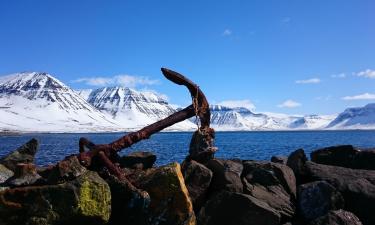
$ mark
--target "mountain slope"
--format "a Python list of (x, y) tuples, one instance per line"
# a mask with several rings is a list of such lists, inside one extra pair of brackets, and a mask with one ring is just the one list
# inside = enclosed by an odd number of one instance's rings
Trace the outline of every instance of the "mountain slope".
[(367, 106), (361, 107), (349, 108), (337, 116), (337, 118), (332, 121), (327, 127), (327, 128), (332, 129), (375, 129), (375, 102), (370, 104), (365, 105)]
[(233, 131), (238, 130), (295, 130), (318, 129), (323, 129), (328, 123), (334, 119), (334, 116), (320, 116), (316, 115), (300, 116), (292, 116), (283, 114), (267, 113), (252, 113), (249, 109), (240, 107), (232, 108), (223, 106), (215, 105), (211, 105), (211, 122), (213, 127), (217, 130), (229, 130)]
[[(102, 112), (107, 114), (114, 120), (118, 122), (121, 126), (127, 129), (138, 129), (167, 117), (177, 111), (167, 103), (167, 101), (157, 94), (150, 92), (140, 92), (129, 88), (121, 87), (104, 87), (91, 91), (86, 100), (93, 106)], [(188, 130), (196, 128), (190, 121), (186, 120), (166, 129), (169, 130)], [(83, 96), (89, 92), (80, 90), (80, 92)]]
[(45, 132), (77, 132), (96, 131), (119, 130), (120, 127), (112, 120), (90, 105), (80, 96), (66, 85), (49, 74), (33, 72), (29, 73), (23, 72), (0, 78), (0, 126), (2, 130), (36, 131)]

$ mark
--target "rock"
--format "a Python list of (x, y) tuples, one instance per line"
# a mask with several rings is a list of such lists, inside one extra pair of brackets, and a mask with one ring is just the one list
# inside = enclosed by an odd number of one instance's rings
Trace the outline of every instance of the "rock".
[(199, 211), (199, 210), (206, 200), (208, 189), (210, 185), (213, 175), (212, 171), (203, 165), (193, 160), (185, 160), (182, 165), (182, 171), (187, 189), (188, 189), (195, 211)]
[[(293, 171), (288, 166), (276, 163), (269, 162), (255, 161), (246, 161), (243, 163), (244, 167), (242, 176), (247, 176), (250, 174), (256, 174), (251, 176), (251, 182), (255, 182), (267, 186), (275, 184), (280, 184), (285, 189), (287, 193), (296, 198), (296, 180)], [(264, 171), (265, 177), (262, 177), (262, 172), (258, 171)], [(261, 176), (257, 177), (257, 172)], [(268, 181), (266, 177), (270, 178)]]
[(188, 160), (194, 160), (200, 163), (205, 164), (210, 160), (214, 158), (214, 155), (218, 148), (214, 147), (213, 148), (214, 134), (214, 129), (210, 128), (208, 129), (203, 132), (199, 129), (193, 133), (189, 147), (189, 154), (187, 157)]
[(218, 159), (213, 159), (208, 162), (206, 166), (213, 172), (213, 175), (210, 187), (210, 192), (219, 192), (223, 190), (243, 193), (243, 187), (240, 176), (241, 176), (243, 168), (241, 161), (230, 160)]
[(75, 180), (65, 183), (56, 185), (34, 186), (10, 189), (0, 192), (0, 217), (3, 221), (2, 222), (8, 225), (29, 224), (37, 225), (54, 224), (64, 225), (73, 224), (101, 224), (108, 221), (111, 213), (111, 198), (109, 186), (97, 173), (89, 171)]
[(350, 212), (342, 210), (338, 210), (334, 211), (331, 211), (327, 214), (323, 216), (318, 218), (310, 223), (308, 224), (311, 225), (362, 225), (361, 221), (359, 220), (357, 216)]
[(168, 165), (157, 168), (150, 169), (143, 174), (141, 173), (135, 182), (135, 186), (140, 189), (147, 191), (149, 193), (151, 200), (147, 219), (151, 225), (165, 225), (169, 224), (182, 225), (196, 225), (196, 220), (189, 194), (184, 181), (184, 180), (179, 163), (173, 163)]
[(35, 164), (28, 163), (30, 164), (19, 163), (17, 166), (16, 171), (14, 176), (8, 180), (7, 179), (6, 185), (12, 187), (28, 186), (29, 185), (40, 184), (44, 183), (39, 174), (37, 173)]
[[(75, 179), (85, 173), (86, 173), (87, 169), (81, 165), (77, 157), (75, 156), (68, 156), (63, 160), (59, 162), (51, 169), (50, 170), (46, 176), (48, 176), (47, 181), (50, 184), (54, 184), (61, 183)], [(47, 170), (48, 172), (48, 167)]]
[(319, 164), (312, 162), (306, 162), (305, 167), (306, 174), (305, 175), (305, 180), (314, 181), (322, 180), (326, 181), (332, 185), (343, 195), (345, 202), (345, 209), (354, 213), (358, 216), (364, 225), (371, 225), (375, 224), (375, 174), (375, 170), (357, 170), (341, 167)]
[(204, 225), (227, 225), (231, 224), (240, 225), (278, 225), (280, 222), (280, 214), (274, 210), (265, 203), (255, 198), (245, 194), (223, 191), (213, 196), (205, 205), (200, 211), (198, 218), (198, 223)]
[(34, 157), (37, 151), (39, 145), (37, 140), (33, 138), (25, 144), (23, 145), (13, 152), (7, 155), (0, 159), (0, 164), (2, 164), (14, 172), (16, 169), (18, 163), (33, 163), (34, 161)]
[(0, 184), (4, 183), (7, 180), (14, 175), (14, 172), (10, 170), (6, 167), (4, 165), (0, 164)]
[(299, 195), (298, 201), (299, 211), (302, 216), (306, 221), (310, 221), (326, 214), (331, 210), (335, 210), (339, 209), (344, 208), (344, 200), (340, 192), (337, 191), (335, 187), (324, 181), (317, 181), (310, 183), (304, 184), (299, 186), (298, 191), (298, 197)]
[(287, 161), (288, 158), (284, 156), (272, 156), (271, 158), (271, 162), (278, 163), (286, 165)]
[(250, 195), (255, 198), (266, 203), (274, 210), (278, 212), (281, 216), (283, 221), (287, 221), (293, 218), (295, 211), (294, 201), (296, 196), (296, 184), (294, 175), (292, 170), (285, 165), (269, 162), (246, 161), (243, 163), (244, 167), (243, 173), (244, 193)]
[(375, 170), (375, 150), (363, 151), (355, 148), (351, 145), (342, 145), (340, 146), (336, 146), (320, 149), (312, 152), (311, 157), (312, 161), (321, 164), (337, 166), (356, 169), (360, 169)]
[(147, 211), (151, 200), (149, 194), (145, 191), (138, 189), (131, 184), (128, 180), (119, 180), (113, 176), (109, 176), (106, 181), (109, 185), (111, 192), (111, 210), (112, 208), (111, 216), (109, 224), (118, 225), (118, 224), (127, 225), (125, 224), (131, 225), (135, 224), (140, 225), (147, 225)]
[(295, 175), (297, 183), (298, 184), (306, 183), (306, 181), (304, 180), (304, 176), (305, 170), (304, 172), (305, 166), (305, 164), (307, 160), (307, 158), (303, 149), (298, 149), (290, 154), (287, 161), (287, 166), (289, 166), (293, 171)]
[(121, 158), (119, 162), (121, 167), (132, 168), (143, 169), (147, 169), (152, 167), (156, 160), (156, 155), (150, 152), (134, 152), (122, 157)]

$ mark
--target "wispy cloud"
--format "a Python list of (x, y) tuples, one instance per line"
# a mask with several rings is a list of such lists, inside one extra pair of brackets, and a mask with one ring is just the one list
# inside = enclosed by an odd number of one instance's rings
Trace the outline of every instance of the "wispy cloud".
[(318, 78), (309, 78), (311, 79), (301, 80), (296, 80), (295, 83), (300, 84), (317, 84), (321, 82), (322, 81)]
[(373, 79), (375, 79), (375, 70), (367, 69), (368, 70), (361, 71), (356, 74), (357, 76), (362, 77)]
[(277, 107), (282, 108), (295, 108), (301, 106), (301, 103), (299, 103), (293, 100), (289, 99), (287, 100), (282, 103), (278, 105), (277, 106)]
[(332, 74), (331, 77), (334, 78), (341, 78), (342, 79), (347, 77), (348, 76), (344, 73), (339, 73), (341, 74)]
[(218, 103), (215, 104), (220, 105), (233, 108), (238, 107), (242, 107), (246, 108), (250, 110), (255, 110), (256, 108), (255, 106), (250, 100), (246, 99), (244, 100), (230, 100), (222, 101)]
[(228, 29), (225, 29), (222, 34), (224, 36), (228, 36), (232, 35), (232, 30)]
[(367, 93), (362, 94), (353, 96), (346, 96), (341, 99), (345, 100), (375, 100), (375, 94)]
[(85, 83), (86, 85), (102, 87), (103, 86), (109, 86), (116, 85), (128, 87), (135, 87), (139, 85), (153, 85), (161, 83), (157, 80), (153, 80), (143, 76), (121, 75), (115, 75), (117, 76), (109, 77), (87, 77), (79, 78), (75, 80), (71, 81), (74, 83)]

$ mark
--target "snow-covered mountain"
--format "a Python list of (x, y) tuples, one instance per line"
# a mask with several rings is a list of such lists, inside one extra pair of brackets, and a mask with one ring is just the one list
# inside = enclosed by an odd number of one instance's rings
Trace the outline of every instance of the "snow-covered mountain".
[(223, 106), (215, 105), (211, 105), (211, 122), (213, 127), (218, 130), (293, 130), (316, 129), (322, 129), (326, 126), (334, 119), (334, 115), (332, 116), (320, 116), (316, 115), (300, 116), (292, 116), (283, 114), (267, 113), (252, 113), (249, 109), (240, 107), (232, 108)]
[[(86, 100), (93, 106), (102, 112), (110, 116), (114, 120), (118, 122), (121, 126), (127, 129), (138, 129), (167, 117), (177, 111), (170, 106), (164, 98), (155, 93), (147, 91), (137, 91), (133, 89), (122, 87), (105, 87), (94, 90), (82, 90), (77, 93), (81, 94), (84, 98), (86, 95)], [(187, 130), (194, 129), (196, 126), (188, 120), (176, 124), (166, 130)]]
[(337, 116), (337, 118), (332, 121), (327, 127), (329, 129), (375, 129), (375, 102), (370, 104), (365, 105), (367, 106), (361, 107), (349, 108)]
[[(136, 130), (167, 117), (177, 111), (159, 94), (147, 91), (137, 91), (129, 88), (119, 87), (108, 87), (91, 90), (74, 91), (63, 83), (47, 73), (25, 72), (0, 77), (0, 130), (20, 131), (61, 132), (82, 132), (119, 131)], [(219, 131), (276, 130), (300, 130), (323, 129), (375, 129), (375, 103), (361, 107), (347, 109), (336, 117), (336, 115), (323, 116), (319, 115), (309, 115), (305, 116), (270, 113), (255, 113), (245, 107), (229, 107), (217, 105), (211, 105), (211, 121), (212, 127)], [(181, 131), (197, 129), (193, 118), (177, 124), (167, 129)]]
[(29, 72), (24, 72), (6, 76), (0, 78), (0, 130), (32, 131), (49, 132), (65, 132), (108, 131), (119, 130), (120, 126), (114, 121), (89, 104), (78, 94), (60, 81), (49, 74), (45, 73)]

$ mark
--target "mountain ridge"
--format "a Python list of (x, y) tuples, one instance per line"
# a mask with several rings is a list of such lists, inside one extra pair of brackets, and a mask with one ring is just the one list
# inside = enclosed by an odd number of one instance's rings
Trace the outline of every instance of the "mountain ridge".
[[(48, 73), (28, 72), (23, 72), (0, 77), (0, 119), (0, 130), (10, 130), (52, 132), (90, 132), (136, 130), (162, 119), (176, 112), (163, 96), (149, 91), (139, 91), (130, 88), (117, 86), (92, 89), (74, 90)], [(256, 113), (244, 107), (230, 107), (219, 105), (210, 105), (211, 113), (211, 126), (219, 131), (283, 130), (304, 130), (375, 129), (375, 103), (371, 103), (363, 107), (349, 108), (337, 115), (291, 115), (272, 113)], [(195, 119), (191, 118), (169, 128), (168, 131), (184, 131), (196, 129)]]

